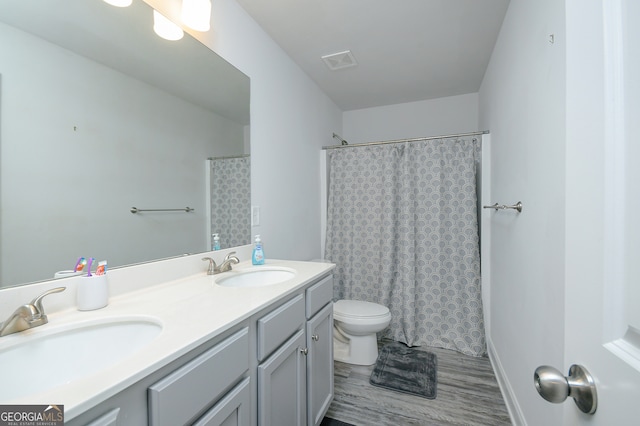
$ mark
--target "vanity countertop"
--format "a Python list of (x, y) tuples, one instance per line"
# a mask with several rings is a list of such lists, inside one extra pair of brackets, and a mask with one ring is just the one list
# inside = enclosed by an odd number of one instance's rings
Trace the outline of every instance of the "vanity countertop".
[[(128, 387), (148, 375), (248, 318), (260, 310), (326, 274), (333, 268), (334, 264), (309, 262), (274, 260), (268, 259), (265, 266), (288, 267), (296, 271), (295, 277), (283, 282), (262, 287), (235, 288), (218, 285), (213, 281), (233, 272), (210, 276), (203, 273), (110, 297), (108, 306), (94, 311), (80, 311), (69, 309), (49, 314), (49, 324), (23, 332), (3, 337), (0, 343), (0, 349), (17, 343), (39, 333), (51, 333), (54, 329), (124, 318), (139, 319), (148, 318), (162, 323), (162, 332), (146, 346), (115, 365), (97, 370), (95, 373), (56, 388), (15, 400), (1, 402), (13, 404), (64, 404), (65, 418), (69, 420)], [(248, 260), (232, 267), (236, 273), (248, 268), (254, 268)]]

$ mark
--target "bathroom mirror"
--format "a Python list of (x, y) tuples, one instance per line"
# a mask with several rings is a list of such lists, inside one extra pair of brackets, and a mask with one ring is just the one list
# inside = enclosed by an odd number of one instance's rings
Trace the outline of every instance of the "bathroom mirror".
[[(249, 153), (249, 78), (185, 32), (183, 39), (171, 42), (160, 38), (153, 31), (153, 10), (141, 0), (121, 9), (99, 0), (1, 0), (0, 7), (0, 286), (4, 287), (53, 278), (55, 272), (73, 269), (79, 256), (107, 261), (110, 268), (209, 250), (211, 246), (210, 200), (209, 176), (212, 157), (247, 157)], [(131, 212), (133, 207), (144, 210), (173, 209), (177, 211)], [(250, 209), (238, 213), (249, 223)], [(250, 244), (249, 229), (245, 243)], [(224, 235), (220, 246), (226, 247)]]

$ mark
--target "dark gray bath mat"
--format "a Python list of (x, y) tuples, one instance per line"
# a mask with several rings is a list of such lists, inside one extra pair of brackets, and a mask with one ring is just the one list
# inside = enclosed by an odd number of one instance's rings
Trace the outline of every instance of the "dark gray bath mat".
[(384, 346), (380, 351), (370, 379), (372, 385), (416, 395), (429, 399), (435, 399), (437, 387), (437, 356), (433, 353), (411, 348), (399, 342), (394, 342)]
[(353, 426), (352, 424), (333, 419), (332, 418), (324, 417), (322, 422), (321, 422), (320, 426)]

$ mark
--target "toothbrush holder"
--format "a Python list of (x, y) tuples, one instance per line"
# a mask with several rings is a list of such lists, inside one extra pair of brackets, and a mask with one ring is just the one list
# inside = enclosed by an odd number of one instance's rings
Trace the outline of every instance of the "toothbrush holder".
[(107, 275), (103, 275), (81, 276), (78, 281), (77, 290), (77, 309), (81, 311), (86, 311), (99, 309), (108, 305), (108, 292), (109, 294)]

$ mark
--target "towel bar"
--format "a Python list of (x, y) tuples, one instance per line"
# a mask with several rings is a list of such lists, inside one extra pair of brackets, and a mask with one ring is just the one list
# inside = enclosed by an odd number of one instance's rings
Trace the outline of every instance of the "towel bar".
[(493, 205), (485, 206), (482, 207), (484, 208), (491, 208), (496, 210), (512, 209), (517, 210), (518, 213), (522, 212), (523, 206), (522, 204), (519, 200), (516, 204), (512, 205), (501, 205), (497, 203)]
[(141, 212), (164, 212), (179, 211), (190, 212), (194, 211), (194, 209), (189, 207), (178, 209), (138, 209), (137, 207), (133, 207), (130, 209), (131, 213), (135, 214)]

